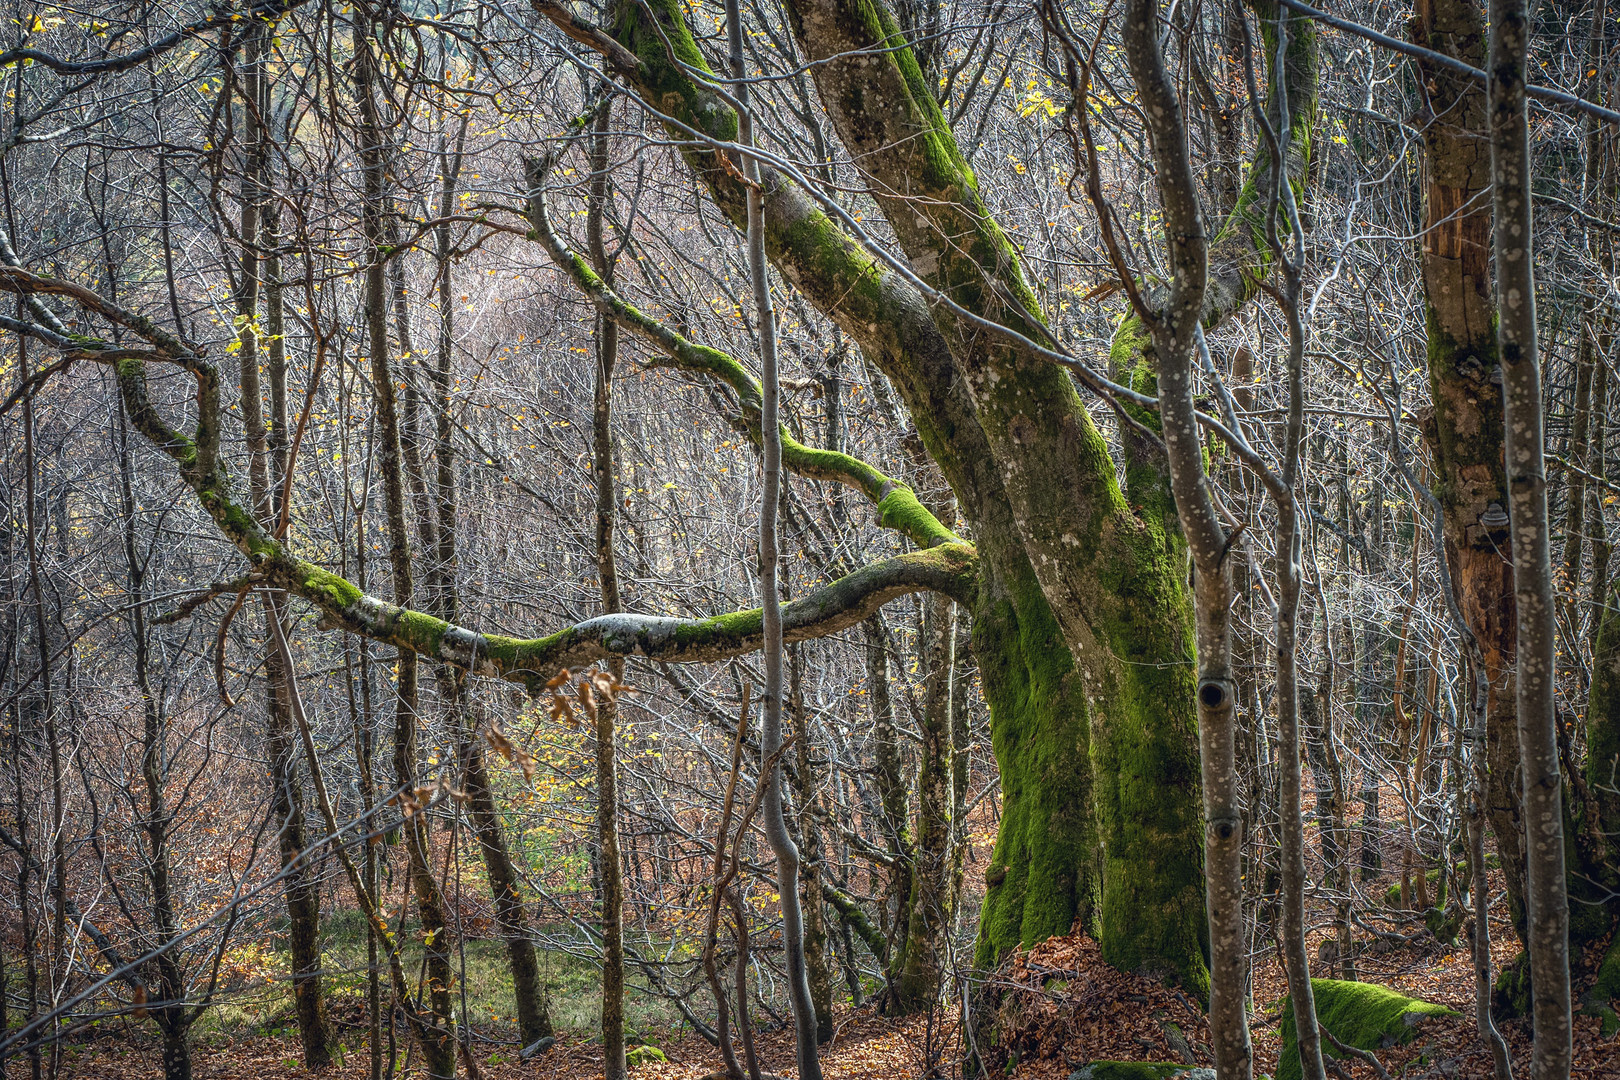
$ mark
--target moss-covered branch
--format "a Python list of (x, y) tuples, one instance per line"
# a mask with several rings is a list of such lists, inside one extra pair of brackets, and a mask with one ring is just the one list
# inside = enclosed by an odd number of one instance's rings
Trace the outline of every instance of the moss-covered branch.
[[(165, 421), (146, 390), (149, 355), (86, 338), (74, 352), (75, 357), (115, 368), (123, 403), (138, 431), (177, 463), (182, 478), (227, 539), (252, 563), (263, 583), (301, 597), (319, 608), (324, 626), (343, 629), (477, 674), (519, 682), (534, 694), (561, 668), (583, 666), (611, 656), (637, 655), (669, 662), (713, 661), (759, 649), (763, 632), (759, 608), (701, 619), (621, 614), (601, 616), (545, 637), (524, 639), (485, 634), (368, 596), (350, 581), (296, 556), (231, 496), (229, 479), (218, 462), (219, 417), (218, 380), (214, 368), (179, 341), (138, 316), (118, 308), (119, 321), (156, 344), (168, 360), (190, 371), (197, 380), (198, 424), (190, 436)], [(937, 591), (965, 604), (974, 603), (979, 579), (976, 549), (946, 532), (928, 515), (938, 533), (931, 547), (866, 566), (808, 593), (781, 609), (786, 640), (792, 642), (835, 633), (861, 621), (894, 597), (924, 591)], [(18, 292), (46, 291), (69, 296), (106, 316), (116, 306), (84, 288), (0, 267), (0, 290)], [(878, 502), (886, 516), (906, 521), (908, 489), (894, 484)], [(41, 327), (40, 339), (50, 341), (55, 334)]]
[[(774, 266), (821, 312), (838, 325), (889, 378), (906, 403), (925, 446), (940, 465), (970, 520), (982, 530), (987, 515), (1003, 514), (998, 474), (954, 368), (947, 344), (919, 291), (876, 259), (792, 179), (761, 162), (766, 249)], [(632, 0), (614, 5), (610, 31), (585, 24), (551, 0), (531, 0), (533, 7), (567, 35), (598, 50), (638, 98), (670, 120), (667, 129), (718, 208), (740, 229), (745, 218), (745, 190), (736, 171), (710, 146), (690, 138), (693, 130), (723, 143), (736, 138), (736, 112), (706, 80), (712, 73), (693, 39), (677, 0)]]
[[(692, 342), (672, 328), (622, 299), (555, 231), (546, 210), (540, 164), (532, 162), (527, 166), (528, 210), (533, 234), (557, 265), (604, 316), (657, 347), (680, 369), (706, 376), (726, 385), (736, 394), (748, 434), (757, 446), (761, 443), (761, 392), (758, 382), (742, 363), (722, 350)], [(862, 492), (877, 506), (882, 524), (901, 533), (921, 548), (963, 542), (920, 503), (911, 488), (852, 455), (807, 446), (794, 439), (784, 423), (781, 427), (783, 464), (794, 473), (808, 478), (851, 486)]]
[[(545, 637), (524, 639), (478, 632), (366, 596), (345, 579), (285, 554), (260, 564), (267, 580), (316, 604), (328, 624), (482, 675), (517, 682), (534, 694), (560, 669), (581, 667), (610, 657), (637, 656), (668, 662), (710, 662), (758, 650), (762, 639), (761, 610), (756, 608), (701, 619), (629, 614), (602, 615)], [(814, 590), (783, 607), (784, 637), (789, 642), (822, 637), (849, 628), (898, 596), (927, 591), (939, 592), (970, 604), (976, 587), (977, 559), (972, 546), (948, 544), (874, 563)]]
[[(316, 605), (327, 628), (340, 628), (480, 675), (518, 682), (534, 694), (560, 669), (584, 666), (612, 656), (640, 656), (670, 662), (713, 661), (757, 650), (761, 642), (761, 613), (759, 608), (706, 618), (681, 618), (627, 614), (601, 616), (541, 638), (525, 639), (482, 633), (366, 595), (350, 581), (297, 557), (264, 530), (248, 512), (231, 499), (223, 478), (211, 473), (212, 485), (203, 483), (194, 470), (181, 471), (220, 530), (254, 564), (267, 586), (279, 587)], [(855, 625), (893, 598), (917, 592), (936, 591), (971, 605), (977, 589), (977, 555), (972, 546), (955, 541), (874, 563), (812, 591), (782, 608), (785, 637), (789, 642), (825, 636)], [(124, 361), (119, 365), (120, 385), (139, 430), (185, 466), (192, 442), (168, 427), (145, 400), (140, 361)]]
[(881, 930), (870, 921), (855, 899), (828, 883), (822, 885), (822, 898), (832, 906), (839, 916), (868, 947), (879, 961), (886, 963), (889, 951), (887, 939)]
[[(35, 275), (17, 267), (0, 265), (0, 290), (28, 296), (51, 295), (67, 297), (99, 315), (130, 330), (157, 347), (170, 359), (190, 369), (194, 362), (200, 362), (201, 350), (183, 341), (143, 316), (127, 309), (73, 282)], [(80, 344), (94, 346), (100, 343), (85, 338)]]

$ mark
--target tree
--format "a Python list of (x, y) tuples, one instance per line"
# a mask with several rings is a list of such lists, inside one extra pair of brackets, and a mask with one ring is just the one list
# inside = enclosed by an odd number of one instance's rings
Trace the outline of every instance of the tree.
[(1527, 6), (1515, 0), (1492, 0), (1489, 60), (1490, 151), (1497, 316), (1497, 346), (1502, 367), (1503, 449), (1507, 479), (1517, 626), (1516, 705), (1526, 843), (1526, 917), (1535, 1041), (1530, 1074), (1538, 1080), (1569, 1075), (1571, 1051), (1569, 925), (1562, 791), (1555, 707), (1555, 621), (1546, 484), (1545, 443), (1533, 260), (1532, 166), (1525, 87), (1530, 29)]

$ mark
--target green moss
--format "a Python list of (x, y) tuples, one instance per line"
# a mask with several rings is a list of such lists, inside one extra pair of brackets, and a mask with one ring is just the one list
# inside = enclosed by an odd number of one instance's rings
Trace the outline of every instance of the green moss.
[[(1436, 867), (1428, 870), (1425, 874), (1425, 880), (1432, 886), (1436, 886), (1436, 890), (1432, 895), (1438, 904), (1444, 905), (1449, 881), (1442, 868)], [(1401, 885), (1398, 880), (1387, 889), (1384, 898), (1386, 906), (1399, 910)], [(1499, 856), (1493, 852), (1486, 855), (1486, 869), (1495, 870), (1500, 868)], [(1467, 872), (1465, 866), (1460, 866), (1458, 872), (1467, 886)]]
[(726, 613), (710, 617), (679, 628), (675, 634), (678, 641), (689, 642), (737, 639), (762, 632), (762, 612), (757, 608), (743, 611)]
[(981, 968), (992, 968), (1008, 951), (1069, 932), (1076, 924), (1094, 934), (1101, 886), (1100, 847), (1093, 810), (1089, 711), (1080, 674), (1026, 561), (1019, 566), (1014, 595), (979, 604), (973, 619), (973, 646), (991, 716), (992, 739), (1002, 782), (1002, 819), (990, 865), (974, 963)]
[(933, 514), (922, 505), (910, 488), (900, 485), (892, 490), (878, 502), (879, 522), (886, 527), (897, 531), (926, 546), (944, 543), (961, 543), (960, 538), (942, 525)]
[(642, 1044), (627, 1049), (625, 1054), (627, 1066), (633, 1068), (656, 1062), (668, 1062), (668, 1057), (658, 1047), (646, 1044)]
[(307, 598), (320, 603), (329, 603), (339, 610), (347, 609), (360, 602), (363, 597), (362, 591), (342, 577), (327, 572), (312, 564), (300, 561), (297, 570), (304, 583)]
[(1531, 1000), (1530, 971), (1528, 954), (1522, 952), (1502, 968), (1493, 987), (1493, 1007), (1499, 1019), (1525, 1016), (1529, 1015)]
[[(645, 5), (638, 3), (614, 4), (613, 37), (635, 54), (642, 63), (642, 86), (662, 111), (718, 140), (733, 141), (738, 132), (737, 114), (711, 91), (695, 82), (680, 65), (709, 75), (713, 72), (688, 30), (679, 0), (649, 0)], [(688, 159), (701, 168), (713, 167), (712, 153), (707, 149), (685, 149)], [(663, 33), (647, 24), (645, 11), (652, 10)], [(680, 64), (670, 62), (672, 52)]]
[(963, 193), (977, 192), (976, 178), (959, 148), (938, 104), (934, 89), (928, 86), (913, 52), (886, 5), (870, 0), (858, 0), (854, 7), (868, 38), (878, 40), (891, 51), (915, 108), (922, 113), (926, 125), (923, 135), (928, 160), (934, 171), (934, 182), (943, 186), (958, 185)]
[[(1103, 585), (1113, 598), (1097, 630), (1119, 661), (1112, 682), (1094, 689), (1108, 703), (1104, 726), (1092, 739), (1099, 827), (1105, 846), (1102, 946), (1104, 958), (1121, 969), (1168, 976), (1200, 996), (1207, 992), (1208, 933), (1204, 891), (1201, 779), (1195, 712), (1196, 665), (1189, 653), (1194, 634), (1191, 603), (1181, 585), (1187, 556), (1178, 531), (1148, 517), (1140, 531), (1122, 542), (1107, 563), (1118, 575)], [(1164, 662), (1179, 653), (1187, 657), (1181, 664)]]
[[(917, 501), (912, 491), (864, 461), (844, 453), (809, 447), (795, 439), (785, 423), (780, 430), (784, 464), (793, 472), (814, 479), (853, 486), (877, 502), (881, 523), (902, 533), (920, 547), (962, 542)], [(610, 292), (598, 276), (577, 253), (571, 261), (573, 277), (584, 291), (642, 329), (645, 334), (661, 344), (684, 369), (708, 373), (736, 392), (744, 420), (756, 446), (761, 438), (762, 389), (751, 373), (729, 353), (690, 341)]]
[(784, 252), (792, 255), (784, 264), (795, 269), (801, 277), (814, 277), (832, 286), (839, 294), (839, 307), (867, 322), (887, 321), (883, 310), (883, 271), (875, 259), (852, 242), (823, 210), (814, 209), (791, 217), (781, 225), (771, 215), (766, 219), (767, 242), (772, 252)]
[[(1167, 464), (1158, 448), (1148, 445), (1133, 432), (1125, 432), (1125, 452), (1126, 494), (1130, 501), (1144, 517), (1162, 521), (1176, 513), (1168, 482)], [(1157, 373), (1150, 332), (1134, 312), (1121, 321), (1110, 347), (1109, 360), (1110, 375), (1116, 381), (1139, 393), (1152, 397), (1157, 397)], [(1123, 403), (1123, 407), (1129, 416), (1151, 432), (1162, 433), (1161, 419), (1157, 410), (1136, 403)]]
[(529, 695), (537, 698), (542, 694), (545, 684), (556, 674), (556, 670), (542, 662), (539, 657), (556, 654), (575, 635), (572, 627), (540, 639), (520, 639), (499, 635), (483, 635), (481, 644), (485, 655), (489, 661), (502, 676), (523, 686)]
[(407, 609), (399, 611), (395, 621), (395, 632), (409, 648), (421, 655), (430, 657), (437, 656), (444, 633), (449, 629), (449, 623), (435, 617)]
[(1071, 1075), (1070, 1080), (1166, 1080), (1191, 1071), (1192, 1067), (1183, 1064), (1148, 1062), (1129, 1062), (1105, 1060), (1091, 1061)]
[(1613, 1037), (1620, 1028), (1620, 1014), (1617, 1014), (1616, 1004), (1620, 1002), (1620, 932), (1611, 939), (1605, 956), (1599, 967), (1596, 980), (1591, 991), (1584, 996), (1583, 1014), (1601, 1017), (1601, 1035), (1605, 1040)]
[(1620, 999), (1620, 933), (1613, 938), (1599, 969), (1594, 989), (1606, 999)]
[[(1095, 820), (1065, 840), (1087, 844), (1102, 857), (1100, 883), (1094, 864), (1068, 853), (1064, 868), (1086, 869), (1086, 899), (1101, 898), (1085, 928), (1098, 936), (1106, 961), (1122, 969), (1167, 977), (1201, 996), (1207, 991), (1207, 921), (1204, 902), (1203, 832), (1196, 722), (1192, 610), (1184, 585), (1187, 556), (1160, 464), (1137, 458), (1140, 474), (1131, 496), (1152, 503), (1137, 517), (1126, 511), (1110, 469), (1093, 530), (1077, 543), (1075, 558), (1098, 568), (1095, 605), (1088, 615), (1099, 646), (1089, 682), (1074, 670), (1070, 655), (1025, 635), (1047, 627), (1023, 615), (1039, 606), (1054, 638), (1059, 633), (1032, 577), (1012, 583), (1017, 612), (996, 613), (994, 644), (979, 643), (980, 615), (974, 638), (988, 697), (1002, 679), (1013, 702), (991, 718), (1003, 780), (1004, 822), (991, 868), (1006, 874), (986, 899), (978, 955), (981, 967), (1012, 945), (1069, 929), (1063, 923), (1084, 912), (1073, 892), (1038, 876), (1038, 860), (1051, 854), (1044, 832), (1050, 816), (1078, 815), (1089, 788)], [(1116, 356), (1131, 366), (1143, 392), (1154, 392), (1152, 372), (1141, 350), (1147, 336), (1139, 321), (1129, 320), (1116, 337)], [(1071, 711), (1057, 720), (1025, 716), (1024, 710), (1044, 706), (1026, 686), (1053, 686)], [(1051, 763), (1083, 748), (1089, 749), (1089, 769), (1068, 782), (1057, 779)], [(1022, 647), (994, 664), (985, 651), (1007, 651), (1011, 623)]]
[[(1370, 983), (1312, 979), (1318, 1021), (1342, 1043), (1373, 1052), (1384, 1047), (1408, 1043), (1416, 1036), (1418, 1026), (1424, 1018), (1459, 1015), (1445, 1006), (1406, 997), (1388, 988)], [(1283, 1002), (1282, 1045), (1276, 1080), (1301, 1080), (1303, 1074), (1291, 999), (1284, 997)], [(1324, 1040), (1323, 1053), (1332, 1057), (1341, 1056)]]

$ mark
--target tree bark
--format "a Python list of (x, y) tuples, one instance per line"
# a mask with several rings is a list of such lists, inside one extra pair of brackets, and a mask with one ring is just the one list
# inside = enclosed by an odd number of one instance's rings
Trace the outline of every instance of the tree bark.
[[(776, 761), (782, 746), (784, 630), (778, 587), (778, 550), (777, 517), (782, 489), (782, 434), (778, 411), (778, 365), (775, 316), (766, 260), (763, 201), (757, 160), (745, 151), (739, 164), (748, 188), (746, 211), (746, 242), (753, 306), (759, 338), (763, 483), (759, 533), (759, 571), (762, 612), (764, 682), (760, 783), (766, 787), (761, 812), (767, 841), (776, 859), (787, 983), (795, 1030), (796, 1056), (799, 1080), (821, 1080), (815, 1011), (806, 974), (799, 886), (800, 855), (785, 822), (780, 761)], [(753, 119), (748, 108), (748, 73), (744, 61), (739, 0), (727, 0), (726, 8), (733, 88), (739, 104), (738, 142), (746, 148), (753, 146)], [(746, 1018), (740, 1020), (747, 1036)]]
[(115, 442), (118, 450), (121, 508), (124, 518), (123, 543), (129, 603), (129, 628), (133, 645), (136, 688), (141, 698), (143, 716), (141, 766), (146, 798), (145, 815), (141, 824), (146, 840), (145, 857), (154, 943), (160, 950), (155, 960), (161, 1005), (154, 1012), (162, 1037), (165, 1080), (191, 1080), (192, 1061), (189, 1032), (198, 1010), (190, 1002), (184, 972), (174, 950), (181, 933), (170, 876), (170, 827), (172, 819), (166, 795), (169, 753), (167, 721), (164, 704), (151, 683), (149, 633), (145, 602), (145, 569), (138, 552), (133, 472), (127, 420), (119, 409)]
[(817, 1043), (825, 1046), (835, 1033), (824, 911), (821, 893), (822, 860), (820, 832), (813, 813), (818, 799), (808, 720), (802, 693), (802, 665), (799, 649), (789, 650), (789, 702), (796, 739), (795, 788), (798, 814), (796, 824), (801, 857), (801, 903), (804, 913), (804, 946), (806, 973), (816, 1017)]
[[(410, 603), (413, 591), (403, 454), (395, 388), (389, 359), (388, 298), (385, 263), (386, 165), (387, 146), (374, 88), (376, 76), (367, 20), (357, 15), (354, 24), (354, 84), (362, 120), (357, 127), (365, 185), (362, 224), (368, 248), (364, 284), (364, 310), (381, 461), (378, 470), (383, 479), (390, 562), (395, 603), (403, 607)], [(402, 830), (423, 938), (428, 996), (434, 1021), (433, 1030), (421, 1041), (426, 1067), (433, 1080), (453, 1080), (456, 1064), (455, 1026), (450, 995), (452, 974), (443, 899), (431, 863), (427, 822), (423, 813), (405, 814)], [(396, 789), (408, 795), (418, 787), (417, 758), (418, 661), (415, 651), (399, 649), (397, 663), (393, 763)]]
[(1530, 1074), (1536, 1080), (1568, 1077), (1572, 1055), (1568, 942), (1569, 921), (1555, 691), (1555, 614), (1551, 565), (1533, 261), (1532, 167), (1525, 88), (1530, 26), (1526, 0), (1492, 0), (1488, 84), (1498, 350), (1502, 367), (1503, 424), (1517, 622), (1517, 714), (1522, 773), (1526, 852), (1526, 902), (1534, 1032)]
[(929, 1009), (938, 999), (944, 967), (944, 937), (951, 923), (952, 878), (950, 859), (952, 783), (952, 678), (955, 666), (955, 624), (952, 601), (936, 594), (924, 600), (919, 662), (924, 674), (924, 695), (917, 779), (917, 823), (912, 851), (905, 945), (894, 996), (896, 1011), (903, 1014)]
[[(611, 700), (598, 705), (595, 736), (598, 859), (601, 882), (601, 920), (603, 943), (603, 983), (601, 1024), (606, 1080), (622, 1080), (626, 1075), (623, 1006), (622, 867), (617, 828), (616, 703)], [(592, 472), (595, 489), (596, 559), (603, 613), (609, 615), (622, 611), (614, 553), (616, 494), (612, 431), (612, 383), (619, 347), (619, 325), (613, 320), (599, 314), (596, 326), (596, 361), (594, 378)], [(604, 241), (604, 221), (610, 189), (608, 159), (612, 98), (605, 95), (593, 115), (589, 157), (591, 168), (587, 228), (591, 260), (598, 275), (611, 287), (614, 268)], [(614, 683), (623, 682), (624, 661), (615, 657), (608, 664)]]
[[(270, 201), (268, 153), (269, 134), (263, 126), (269, 103), (268, 83), (263, 68), (269, 30), (260, 23), (250, 30), (245, 47), (243, 117), (246, 152), (241, 193), (241, 253), (237, 266), (237, 339), (241, 376), (241, 409), (249, 459), (249, 482), (254, 514), (267, 530), (275, 530), (279, 509), (275, 492), (282, 477), (282, 463), (271, 447), (285, 444), (285, 401), (283, 343), (271, 335), (272, 362), (271, 366), (273, 428), (266, 429), (260, 368), (259, 294), (262, 277), (258, 251)], [(308, 845), (303, 798), (297, 770), (298, 751), (286, 697), (286, 673), (278, 651), (268, 647), (265, 656), (267, 725), (266, 744), (271, 785), (271, 809), (276, 822), (289, 926), (288, 943), (292, 969), (294, 1003), (306, 1069), (320, 1069), (332, 1060), (331, 1039), (321, 978), (319, 885), (304, 853)], [(266, 323), (282, 321), (279, 281), (266, 291)], [(273, 596), (265, 596), (266, 642), (272, 638), (268, 620), (281, 617)], [(266, 325), (267, 337), (276, 332)]]
[(886, 1007), (895, 990), (909, 926), (908, 905), (911, 894), (912, 849), (909, 824), (910, 792), (902, 776), (899, 744), (891, 691), (887, 625), (881, 614), (875, 614), (863, 622), (869, 709), (872, 723), (872, 753), (880, 819), (878, 823), (891, 861), (880, 908), (880, 922), (887, 934), (884, 1001)]
[[(1524, 939), (1524, 849), (1517, 775), (1519, 756), (1513, 685), (1515, 608), (1512, 565), (1508, 558), (1508, 491), (1502, 456), (1503, 418), (1490, 270), (1491, 218), (1487, 193), (1491, 182), (1485, 93), (1476, 82), (1419, 60), (1426, 101), (1423, 269), (1428, 345), (1428, 374), (1434, 413), (1424, 432), (1431, 449), (1435, 492), (1442, 505), (1448, 566), (1465, 621), (1480, 643), (1489, 690), (1486, 707), (1487, 812), (1497, 843), (1516, 932)], [(1476, 0), (1428, 0), (1416, 10), (1411, 35), (1414, 42), (1479, 68), (1486, 58), (1485, 16)]]
[[(1232, 585), (1226, 557), (1231, 541), (1214, 508), (1204, 470), (1202, 438), (1196, 417), (1192, 363), (1209, 281), (1209, 250), (1187, 147), (1187, 131), (1179, 97), (1166, 70), (1159, 40), (1158, 7), (1152, 0), (1126, 0), (1121, 39), (1149, 128), (1172, 281), (1152, 302), (1132, 301), (1148, 337), (1143, 349), (1155, 370), (1169, 487), (1193, 562), (1197, 657), (1197, 703), (1205, 831), (1206, 892), (1209, 944), (1209, 1021), (1218, 1074), (1228, 1080), (1243, 1080), (1252, 1074), (1252, 1051), (1245, 1010), (1247, 956), (1243, 914), (1243, 832), (1236, 764), (1236, 685), (1231, 668), (1230, 624)], [(1131, 273), (1110, 233), (1109, 248), (1122, 281)], [(1105, 213), (1099, 177), (1092, 175), (1089, 190), (1100, 214)]]

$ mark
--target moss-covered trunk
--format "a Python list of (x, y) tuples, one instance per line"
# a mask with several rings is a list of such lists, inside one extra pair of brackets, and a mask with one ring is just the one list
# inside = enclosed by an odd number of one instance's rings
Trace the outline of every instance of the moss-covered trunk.
[[(1204, 979), (1200, 812), (1197, 794), (1189, 615), (1182, 553), (1165, 518), (1150, 510), (1138, 517), (1124, 501), (1105, 445), (1067, 373), (1027, 348), (984, 331), (973, 318), (983, 316), (1028, 336), (1045, 336), (1041, 312), (1019, 269), (1017, 254), (987, 208), (910, 50), (886, 8), (857, 0), (801, 0), (788, 6), (795, 38), (817, 64), (812, 70), (822, 101), (841, 138), (878, 182), (875, 194), (903, 250), (922, 279), (958, 306), (934, 305), (932, 313), (1006, 493), (1005, 538), (1018, 541), (1033, 573), (1006, 581), (1020, 615), (1035, 616), (1031, 586), (1045, 599), (1064, 651), (1026, 637), (1045, 629), (1037, 616), (1019, 630), (1029, 646), (1019, 658), (1038, 678), (1076, 662), (1094, 708), (1035, 717), (1031, 736), (1001, 750), (1004, 786), (1041, 787), (1074, 758), (1073, 724), (1090, 717), (1098, 831), (1105, 851), (1099, 929), (1106, 956), (1123, 967), (1173, 974), (1201, 990)], [(1038, 920), (1046, 933), (1062, 931), (1041, 899), (1031, 909), (1026, 867), (1021, 930)], [(1083, 862), (1071, 848), (1062, 862), (1075, 870)], [(990, 531), (975, 531), (988, 551)]]
[(924, 674), (924, 704), (919, 730), (921, 741), (916, 785), (917, 809), (905, 951), (893, 996), (896, 1009), (906, 1012), (927, 1008), (937, 1000), (944, 961), (944, 934), (951, 921), (950, 829), (951, 785), (951, 679), (954, 666), (954, 634), (953, 601), (937, 594), (925, 599), (919, 652)]
[[(986, 964), (1011, 948), (1083, 925), (1097, 930), (1114, 963), (1175, 974), (1196, 988), (1204, 982), (1201, 840), (1188, 599), (1184, 587), (1184, 558), (1170, 523), (1137, 517), (1118, 489), (1111, 460), (1068, 375), (1045, 360), (998, 347), (879, 263), (790, 180), (765, 168), (767, 250), (785, 276), (862, 347), (904, 398), (924, 444), (953, 487), (980, 550), (981, 579), (973, 632), (1002, 776), (1003, 823), (991, 864), (977, 955)], [(820, 96), (846, 145), (889, 190), (910, 193), (885, 208), (902, 247), (926, 281), (965, 308), (1039, 335), (1040, 314), (1020, 275), (1015, 253), (979, 198), (975, 181), (889, 14), (877, 5), (806, 0), (790, 8), (795, 37), (811, 59)], [(705, 66), (676, 3), (617, 4), (611, 33), (629, 52), (608, 56), (641, 93), (679, 120), (728, 139), (735, 135), (735, 115), (668, 58), (669, 48), (688, 66)], [(743, 190), (708, 150), (688, 143), (687, 160), (734, 223), (742, 221)], [(1112, 771), (1102, 792), (1092, 792), (1093, 760)], [(1103, 849), (1111, 869), (1099, 878)], [(646, 25), (650, 10), (663, 32)]]
[(1591, 669), (1592, 678), (1587, 719), (1587, 751), (1582, 773), (1586, 795), (1584, 804), (1570, 800), (1577, 821), (1565, 833), (1574, 840), (1570, 860), (1570, 940), (1576, 951), (1608, 946), (1604, 957), (1586, 956), (1586, 962), (1598, 969), (1598, 978), (1584, 1000), (1585, 1009), (1605, 1016), (1605, 1031), (1613, 1031), (1620, 999), (1620, 908), (1613, 900), (1620, 891), (1620, 595), (1607, 585), (1601, 590)]

